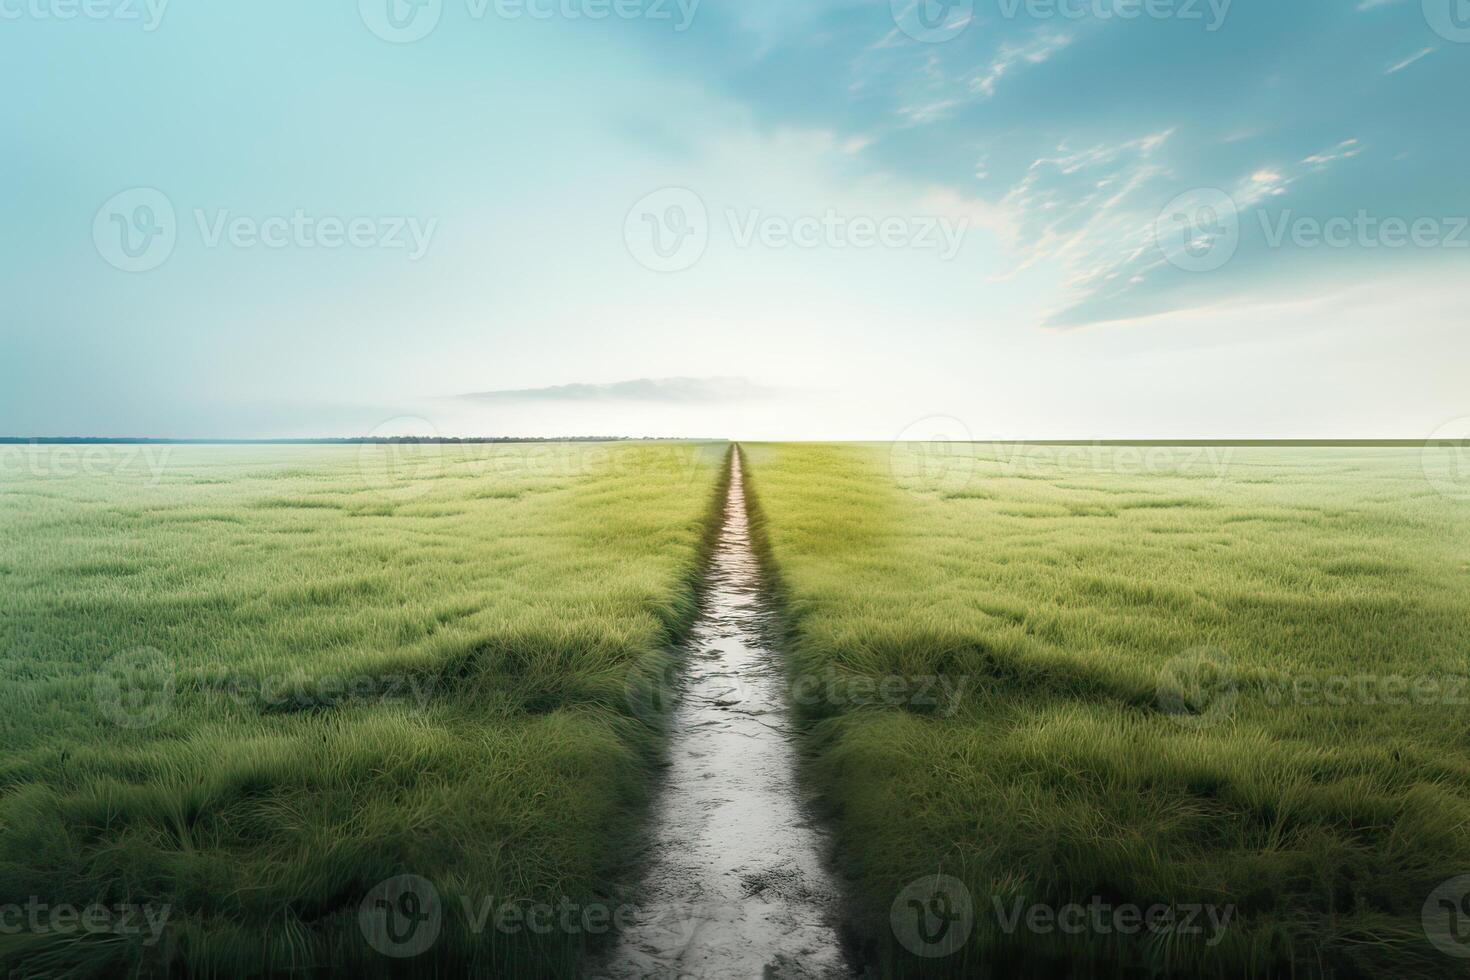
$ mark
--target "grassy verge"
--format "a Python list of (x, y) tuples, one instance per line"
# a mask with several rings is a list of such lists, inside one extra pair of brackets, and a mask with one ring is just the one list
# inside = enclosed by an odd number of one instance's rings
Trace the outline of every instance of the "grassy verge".
[(1464, 614), (1470, 571), (1470, 508), (1426, 481), (1419, 451), (1368, 448), (1183, 450), (999, 450), (955, 446), (938, 457), (920, 447), (747, 445), (744, 451), (764, 552), (779, 583), (790, 620), (793, 699), (806, 716), (811, 775), (830, 804), (870, 954), (884, 976), (950, 975), (1463, 976), (1464, 962), (1445, 951), (1457, 941), (1421, 917), (1437, 886), (1470, 871), (1469, 621)]
[(691, 618), (726, 448), (722, 445), (455, 447), (17, 449), (0, 507), (0, 964), (28, 976), (297, 973), (567, 975), (616, 920), (615, 885), (643, 804), (659, 733), (629, 705)]

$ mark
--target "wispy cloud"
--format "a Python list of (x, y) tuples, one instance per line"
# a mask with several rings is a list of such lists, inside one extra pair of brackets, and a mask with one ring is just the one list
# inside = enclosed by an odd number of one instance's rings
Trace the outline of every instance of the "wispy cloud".
[[(956, 35), (972, 25), (975, 20), (973, 8), (964, 4), (955, 4), (954, 9), (946, 10), (943, 21), (937, 24), (927, 25), (935, 34)], [(884, 34), (882, 38), (870, 46), (868, 50), (876, 50), (894, 47), (901, 47), (910, 43), (912, 38), (905, 35), (899, 27), (895, 26)], [(927, 0), (915, 0), (903, 6), (892, 5), (894, 23), (914, 23), (915, 17), (919, 4)]]
[(1156, 154), (1172, 134), (1170, 130), (1115, 144), (1102, 144), (1075, 151), (1063, 142), (1053, 155), (1037, 159), (1001, 202), (1001, 209), (1011, 215), (1018, 234), (1012, 243), (1022, 257), (1019, 270), (1043, 261), (1059, 262), (1069, 269), (1068, 286), (1083, 291), (1098, 277), (1107, 278), (1110, 266), (1126, 265), (1143, 254), (1147, 245), (1146, 224), (1138, 219), (1146, 209), (1139, 191), (1169, 173)]
[(1301, 162), (1319, 171), (1341, 159), (1350, 159), (1362, 153), (1362, 146), (1358, 138), (1344, 140), (1332, 149), (1306, 157)]
[(972, 90), (988, 98), (993, 96), (999, 80), (1019, 64), (1037, 65), (1045, 62), (1054, 54), (1071, 43), (1072, 38), (1065, 34), (1040, 35), (1029, 43), (1022, 45), (1004, 45), (986, 69), (970, 79), (969, 84)]
[(897, 115), (909, 125), (920, 125), (944, 118), (957, 108), (994, 97), (1001, 80), (1021, 68), (1042, 65), (1073, 42), (1073, 35), (1066, 33), (1042, 31), (1019, 43), (1003, 42), (978, 71), (968, 57), (959, 65), (953, 57), (943, 59), (931, 52), (911, 73), (912, 87), (906, 93), (906, 104), (897, 107)]
[(1404, 59), (1389, 66), (1384, 71), (1385, 75), (1395, 74), (1411, 66), (1436, 51), (1435, 46), (1426, 47)]
[[(1174, 130), (1166, 130), (1129, 140), (1074, 149), (1063, 142), (1054, 153), (1035, 160), (998, 205), (1005, 219), (998, 225), (1018, 259), (1016, 272), (1040, 263), (1055, 264), (1065, 273), (1060, 301), (1045, 320), (1049, 326), (1073, 327), (1136, 314), (1138, 305), (1149, 305), (1150, 282), (1168, 262), (1156, 239), (1157, 222), (1162, 204), (1180, 191), (1180, 180), (1165, 152)], [(1364, 148), (1358, 139), (1348, 139), (1292, 164), (1264, 164), (1248, 170), (1222, 188), (1242, 215), (1284, 194), (1300, 180), (1360, 154)]]
[(495, 390), (464, 394), (455, 397), (478, 401), (549, 401), (572, 402), (607, 401), (668, 403), (712, 403), (750, 400), (775, 394), (775, 389), (767, 388), (741, 378), (705, 377), (673, 377), (636, 379), (610, 383), (575, 383), (539, 388)]
[(898, 110), (898, 114), (909, 123), (919, 125), (937, 120), (942, 118), (955, 108), (963, 104), (961, 99), (942, 99), (927, 103), (902, 107)]

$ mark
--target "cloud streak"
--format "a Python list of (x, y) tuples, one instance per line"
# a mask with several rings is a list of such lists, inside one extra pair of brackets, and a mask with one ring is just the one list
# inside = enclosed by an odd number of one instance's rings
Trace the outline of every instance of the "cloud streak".
[(1392, 64), (1386, 68), (1384, 74), (1389, 75), (1395, 74), (1411, 66), (1434, 52), (1438, 49), (1431, 46), (1422, 49), (1410, 56), (1402, 60)]
[[(1064, 142), (1052, 153), (1037, 159), (999, 202), (1001, 221), (994, 223), (1018, 260), (1015, 273), (1039, 264), (1052, 264), (1063, 272), (1061, 296), (1044, 320), (1045, 326), (1067, 328), (1208, 304), (1208, 293), (1189, 299), (1175, 290), (1160, 293), (1160, 279), (1170, 273), (1168, 256), (1155, 235), (1162, 206), (1185, 187), (1167, 151), (1175, 130), (1168, 129), (1130, 140), (1075, 149)], [(1350, 138), (1290, 165), (1262, 165), (1246, 171), (1222, 186), (1241, 218), (1284, 194), (1301, 180), (1363, 153), (1361, 141)], [(1185, 277), (1185, 281), (1198, 285), (1198, 278)]]

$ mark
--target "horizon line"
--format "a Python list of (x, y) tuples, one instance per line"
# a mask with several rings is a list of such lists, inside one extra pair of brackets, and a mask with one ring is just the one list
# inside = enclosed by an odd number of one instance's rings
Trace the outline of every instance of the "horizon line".
[(434, 444), (606, 443), (615, 442), (687, 442), (844, 444), (953, 442), (957, 445), (1016, 444), (1043, 446), (1254, 447), (1426, 448), (1431, 447), (1470, 447), (1470, 438), (1263, 438), (1255, 437), (1208, 439), (1172, 438), (1040, 439), (1006, 438), (958, 440), (828, 439), (733, 439), (725, 437), (643, 436), (415, 437), (190, 438), (71, 436), (45, 437), (0, 436), (0, 446), (200, 445), (250, 446), (255, 445), (348, 446), (357, 445)]

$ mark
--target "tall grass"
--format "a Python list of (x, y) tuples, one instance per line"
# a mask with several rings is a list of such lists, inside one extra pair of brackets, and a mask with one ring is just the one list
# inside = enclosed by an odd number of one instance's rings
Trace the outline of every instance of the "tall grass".
[[(1418, 451), (1378, 449), (1236, 449), (1210, 460), (1182, 451), (1141, 459), (963, 447), (925, 458), (924, 447), (746, 445), (746, 465), (763, 548), (789, 613), (793, 690), (802, 690), (810, 774), (831, 807), (867, 950), (884, 975), (1464, 976), (1464, 964), (1428, 942), (1420, 911), (1439, 882), (1470, 871), (1470, 687), (1470, 508), (1427, 483)], [(889, 923), (908, 885), (941, 874), (960, 879), (972, 900), (973, 933), (959, 950), (919, 956)], [(1210, 906), (1230, 921), (1200, 934), (1087, 927), (1074, 934), (1013, 921), (1014, 910), (1100, 902), (1110, 908)], [(938, 702), (905, 697), (921, 676), (947, 677), (955, 694)], [(1420, 683), (1406, 694), (1393, 677)]]
[[(113, 449), (83, 468), (48, 449), (26, 449), (0, 494), (0, 902), (168, 909), (163, 936), (26, 928), (0, 933), (0, 963), (24, 975), (364, 973), (569, 975), (598, 931), (487, 928), (462, 910), (517, 903), (611, 903), (656, 760), (659, 733), (633, 710), (637, 686), (690, 621), (726, 446), (706, 445), (172, 449), (157, 469)], [(443, 936), (413, 960), (386, 957), (366, 941), (358, 909), (379, 882), (408, 873), (430, 881), (443, 901)]]

